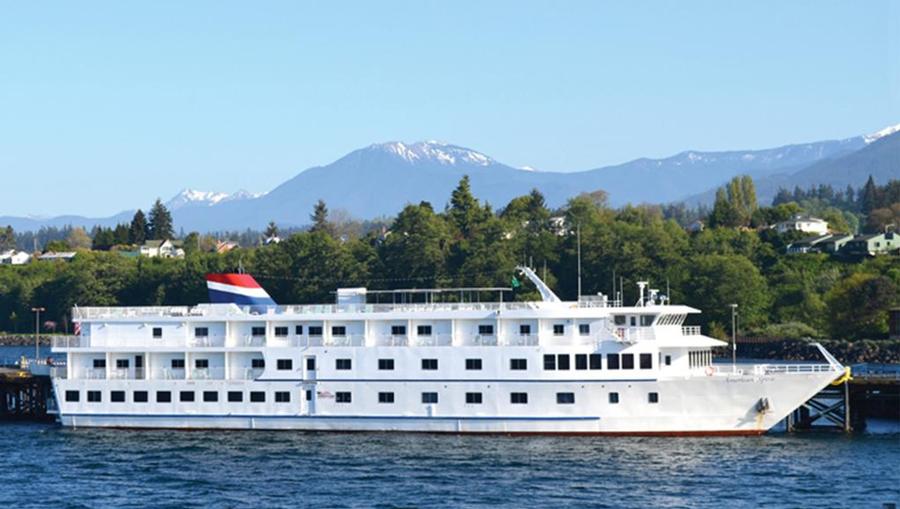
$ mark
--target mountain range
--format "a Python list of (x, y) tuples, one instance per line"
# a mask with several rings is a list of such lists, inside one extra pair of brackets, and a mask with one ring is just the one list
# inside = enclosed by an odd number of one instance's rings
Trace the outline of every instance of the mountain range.
[[(167, 202), (179, 230), (204, 232), (252, 228), (261, 229), (271, 220), (282, 226), (306, 226), (315, 201), (322, 198), (332, 210), (341, 209), (361, 220), (396, 214), (406, 203), (431, 202), (437, 210), (443, 208), (461, 177), (469, 175), (474, 195), (498, 208), (514, 197), (539, 188), (550, 207), (558, 207), (577, 194), (601, 189), (609, 193), (610, 204), (617, 206), (629, 203), (666, 203), (684, 201), (690, 204), (710, 203), (716, 188), (736, 175), (749, 174), (755, 179), (760, 203), (768, 203), (780, 187), (830, 184), (841, 189), (849, 185), (860, 187), (871, 173), (879, 183), (900, 177), (900, 124), (868, 135), (756, 150), (730, 151), (687, 151), (662, 159), (642, 158), (618, 165), (565, 173), (512, 167), (472, 149), (434, 141), (412, 143), (394, 142), (375, 144), (354, 151), (328, 165), (308, 168), (269, 192), (256, 194), (241, 190), (233, 194), (185, 189)], [(46, 219), (0, 216), (0, 225), (10, 224), (18, 231), (35, 230), (43, 226), (109, 226), (130, 220), (133, 210), (102, 218), (63, 216)]]

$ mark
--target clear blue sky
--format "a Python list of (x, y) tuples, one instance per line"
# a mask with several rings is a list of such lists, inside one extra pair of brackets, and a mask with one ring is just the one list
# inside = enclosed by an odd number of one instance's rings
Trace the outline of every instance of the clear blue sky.
[(683, 150), (757, 148), (863, 134), (900, 121), (900, 1), (657, 2), (528, 2), (520, 1), (314, 2), (5, 2), (0, 23), (0, 215), (111, 214), (124, 209), (147, 206), (157, 196), (167, 199), (184, 187), (222, 191), (266, 191), (308, 167), (328, 163), (357, 148), (380, 141), (437, 139), (477, 149), (506, 164), (558, 171), (586, 169), (642, 157), (663, 157)]

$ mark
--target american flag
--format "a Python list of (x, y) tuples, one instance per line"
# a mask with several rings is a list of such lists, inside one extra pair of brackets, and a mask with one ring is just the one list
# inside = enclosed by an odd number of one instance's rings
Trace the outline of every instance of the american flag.
[(74, 334), (77, 335), (81, 335), (81, 326), (80, 322), (75, 322), (74, 325)]

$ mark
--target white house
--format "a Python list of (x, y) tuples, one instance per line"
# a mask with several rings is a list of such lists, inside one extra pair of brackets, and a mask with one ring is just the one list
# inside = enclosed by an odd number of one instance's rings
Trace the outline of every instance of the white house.
[(0, 265), (22, 265), (30, 262), (32, 257), (29, 253), (22, 251), (8, 250), (0, 252)]
[(796, 215), (790, 219), (777, 223), (771, 227), (779, 233), (784, 233), (792, 231), (797, 231), (816, 234), (823, 235), (828, 233), (828, 224), (825, 220), (810, 216)]
[(57, 252), (49, 251), (38, 256), (38, 259), (42, 261), (69, 261), (73, 260), (77, 253), (75, 252)]
[(140, 255), (146, 257), (177, 258), (183, 258), (185, 254), (180, 241), (172, 241), (173, 240), (156, 240), (146, 241), (140, 248)]

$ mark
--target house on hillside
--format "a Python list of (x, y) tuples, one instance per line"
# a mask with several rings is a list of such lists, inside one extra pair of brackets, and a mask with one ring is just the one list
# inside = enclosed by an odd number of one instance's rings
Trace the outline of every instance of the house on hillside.
[(807, 233), (823, 235), (828, 233), (828, 224), (825, 220), (810, 216), (796, 215), (790, 219), (777, 223), (771, 227), (779, 233), (785, 233), (794, 231), (798, 231)]
[(186, 255), (182, 247), (184, 245), (181, 241), (165, 239), (167, 240), (150, 240), (141, 245), (139, 250), (140, 256), (148, 257), (173, 258), (182, 258)]
[(228, 252), (239, 247), (239, 244), (236, 242), (228, 240), (229, 241), (217, 241), (215, 251), (219, 254), (227, 253)]
[(43, 261), (72, 261), (77, 253), (75, 252), (57, 252), (49, 251), (38, 256), (38, 260)]
[(874, 256), (880, 254), (894, 253), (900, 251), (900, 236), (893, 232), (870, 234), (856, 236), (844, 245), (839, 254), (850, 256)]
[(702, 232), (705, 228), (704, 221), (697, 219), (690, 223), (686, 228), (687, 232), (694, 233)]
[(278, 235), (274, 235), (269, 237), (268, 237), (263, 240), (263, 244), (266, 245), (276, 244), (280, 244), (282, 240)]
[(853, 239), (853, 234), (837, 233), (832, 235), (827, 239), (817, 244), (817, 250), (824, 253), (833, 254), (838, 253), (846, 244), (848, 242)]
[(11, 250), (8, 250), (0, 252), (0, 265), (22, 265), (31, 261), (32, 257), (29, 253), (23, 251)]
[(790, 244), (787, 247), (787, 253), (791, 254), (815, 252), (821, 251), (821, 244), (827, 241), (833, 237), (830, 233), (823, 235), (819, 235), (812, 237), (806, 238)]

